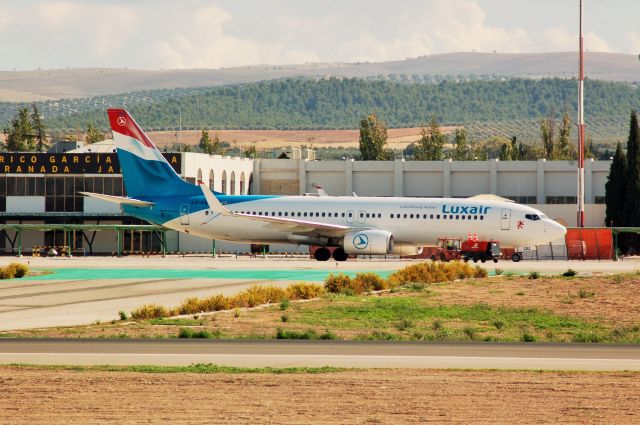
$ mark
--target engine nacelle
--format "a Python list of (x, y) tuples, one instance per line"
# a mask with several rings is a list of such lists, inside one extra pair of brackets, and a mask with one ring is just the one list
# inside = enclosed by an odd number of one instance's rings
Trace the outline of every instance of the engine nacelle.
[(368, 254), (380, 255), (392, 253), (393, 248), (393, 236), (391, 232), (380, 230), (364, 230), (362, 231), (355, 231), (345, 234), (342, 244), (343, 248), (347, 254)]
[(401, 244), (395, 243), (391, 252), (391, 253), (395, 255), (406, 256), (420, 255), (423, 251), (423, 246), (417, 246)]

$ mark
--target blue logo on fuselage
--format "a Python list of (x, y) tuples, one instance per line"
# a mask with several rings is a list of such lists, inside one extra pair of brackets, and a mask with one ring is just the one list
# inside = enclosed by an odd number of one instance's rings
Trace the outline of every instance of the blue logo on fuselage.
[(483, 205), (477, 206), (472, 206), (452, 205), (442, 204), (442, 213), (447, 214), (486, 214), (491, 207), (481, 206)]
[(355, 236), (353, 240), (353, 244), (355, 248), (360, 250), (365, 249), (368, 245), (368, 237), (364, 234), (359, 234)]

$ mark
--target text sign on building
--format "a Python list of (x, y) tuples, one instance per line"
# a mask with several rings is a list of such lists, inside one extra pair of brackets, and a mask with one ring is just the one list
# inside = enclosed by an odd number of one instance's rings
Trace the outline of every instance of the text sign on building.
[[(0, 174), (121, 174), (117, 153), (8, 153), (0, 152)], [(178, 174), (181, 172), (181, 153), (162, 153), (165, 158)]]

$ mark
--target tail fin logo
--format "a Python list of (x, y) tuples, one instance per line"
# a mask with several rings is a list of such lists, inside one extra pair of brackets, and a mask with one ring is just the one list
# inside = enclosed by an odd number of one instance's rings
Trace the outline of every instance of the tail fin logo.
[(125, 126), (126, 124), (126, 118), (123, 116), (121, 116), (117, 118), (117, 124), (120, 126)]

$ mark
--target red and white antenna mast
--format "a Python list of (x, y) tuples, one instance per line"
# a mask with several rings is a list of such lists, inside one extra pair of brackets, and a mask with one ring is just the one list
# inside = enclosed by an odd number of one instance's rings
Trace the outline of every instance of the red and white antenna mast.
[(578, 109), (578, 176), (577, 211), (577, 227), (584, 227), (584, 160), (585, 137), (584, 110), (584, 47), (583, 36), (582, 13), (582, 0), (579, 0), (579, 79), (578, 94), (579, 98)]

